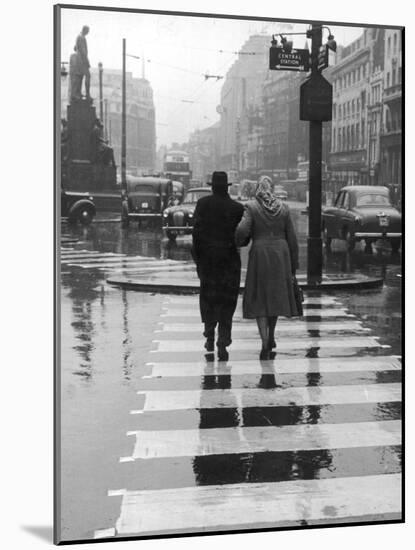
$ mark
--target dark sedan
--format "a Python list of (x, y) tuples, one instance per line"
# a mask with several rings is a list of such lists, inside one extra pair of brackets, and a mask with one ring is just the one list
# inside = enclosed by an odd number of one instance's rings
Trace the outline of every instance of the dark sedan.
[(200, 187), (188, 190), (182, 203), (178, 205), (166, 208), (163, 213), (163, 230), (169, 239), (173, 240), (180, 234), (191, 234), (193, 226), (193, 216), (197, 201), (204, 196), (211, 194), (211, 187)]
[(348, 186), (341, 189), (333, 206), (325, 208), (323, 212), (323, 238), (327, 247), (329, 247), (333, 238), (344, 239), (347, 243), (348, 249), (352, 251), (357, 241), (364, 239), (367, 246), (378, 239), (388, 239), (394, 252), (398, 251), (401, 244), (401, 214), (391, 203), (388, 187), (378, 186)]

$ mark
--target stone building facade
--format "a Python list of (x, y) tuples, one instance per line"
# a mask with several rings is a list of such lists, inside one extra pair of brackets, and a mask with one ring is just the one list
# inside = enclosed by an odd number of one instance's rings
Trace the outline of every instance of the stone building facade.
[(400, 200), (402, 181), (402, 60), (402, 31), (398, 29), (386, 29), (385, 34), (385, 41), (383, 87), (383, 121), (380, 142), (380, 178), (382, 183), (389, 186), (395, 196), (395, 200)]

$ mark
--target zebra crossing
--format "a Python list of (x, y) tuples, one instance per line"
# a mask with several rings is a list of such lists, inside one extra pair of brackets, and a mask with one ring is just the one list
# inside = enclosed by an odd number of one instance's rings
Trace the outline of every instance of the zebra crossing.
[(61, 266), (67, 268), (76, 268), (85, 270), (94, 269), (107, 273), (127, 273), (132, 274), (137, 272), (141, 273), (164, 272), (182, 272), (188, 270), (194, 270), (193, 262), (185, 262), (176, 260), (162, 259), (139, 255), (130, 255), (119, 253), (105, 252), (101, 252), (93, 250), (75, 249), (71, 247), (61, 247), (60, 258)]
[(272, 361), (258, 361), (260, 344), (255, 323), (242, 318), (240, 305), (235, 315), (229, 362), (205, 360), (197, 296), (165, 296), (160, 322), (156, 327), (148, 362), (137, 392), (137, 405), (130, 412), (134, 428), (126, 433), (131, 453), (118, 458), (126, 487), (111, 487), (107, 497), (120, 499), (120, 510), (114, 525), (95, 532), (95, 538), (216, 531), (396, 519), (401, 518), (401, 360), (334, 297), (309, 294), (304, 303), (304, 317), (300, 319), (279, 319), (277, 325), (277, 357)]

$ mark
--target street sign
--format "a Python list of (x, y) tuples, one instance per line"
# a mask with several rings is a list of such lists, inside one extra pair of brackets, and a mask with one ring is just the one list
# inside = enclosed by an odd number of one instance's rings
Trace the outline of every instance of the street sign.
[(308, 49), (301, 49), (293, 50), (289, 53), (282, 48), (273, 46), (270, 47), (269, 62), (269, 68), (272, 70), (285, 70), (306, 71), (310, 71), (310, 53)]
[(328, 121), (332, 120), (332, 98), (333, 96), (332, 85), (318, 72), (311, 75), (300, 87), (300, 120), (315, 121)]
[(319, 71), (321, 71), (326, 68), (328, 67), (328, 56), (329, 58), (328, 51), (328, 46), (326, 45), (322, 45), (319, 49), (319, 51), (317, 59), (317, 67)]

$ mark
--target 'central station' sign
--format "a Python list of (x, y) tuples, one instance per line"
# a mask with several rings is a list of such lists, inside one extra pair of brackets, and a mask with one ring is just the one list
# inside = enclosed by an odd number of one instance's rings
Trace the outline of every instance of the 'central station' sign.
[(308, 71), (310, 70), (310, 53), (308, 49), (299, 49), (288, 52), (280, 47), (270, 47), (269, 62), (269, 66), (270, 70), (285, 70)]

